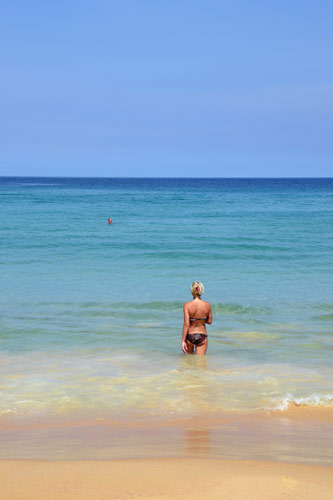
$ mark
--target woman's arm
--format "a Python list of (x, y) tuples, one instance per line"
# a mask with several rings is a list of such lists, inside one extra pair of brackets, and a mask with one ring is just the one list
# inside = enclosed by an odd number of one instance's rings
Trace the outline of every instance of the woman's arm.
[(207, 318), (205, 322), (208, 324), (212, 324), (213, 319), (212, 314), (212, 309), (209, 303), (209, 310)]
[(182, 349), (184, 353), (185, 353), (189, 352), (187, 351), (186, 336), (188, 334), (190, 322), (190, 317), (189, 312), (185, 303), (184, 308), (184, 321), (182, 333)]

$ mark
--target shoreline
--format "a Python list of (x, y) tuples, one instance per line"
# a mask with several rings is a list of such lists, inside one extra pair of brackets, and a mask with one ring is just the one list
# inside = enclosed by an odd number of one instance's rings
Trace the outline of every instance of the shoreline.
[(301, 500), (332, 500), (333, 476), (331, 467), (263, 461), (224, 460), (189, 458), (153, 458), (155, 459), (85, 461), (0, 460), (1, 486), (5, 500), (112, 500), (124, 499), (175, 500), (214, 500), (219, 497), (225, 500), (275, 500), (287, 499)]
[(315, 421), (329, 424), (333, 424), (333, 406), (321, 406), (299, 405), (294, 403), (290, 403), (287, 408), (282, 410), (278, 409), (270, 410), (265, 409), (245, 412), (231, 411), (219, 414), (209, 414), (203, 413), (199, 415), (178, 417), (173, 416), (129, 415), (115, 418), (101, 417), (88, 417), (81, 414), (77, 415), (66, 415), (22, 416), (18, 415), (14, 416), (0, 418), (0, 432), (39, 428), (78, 427), (82, 427), (94, 425), (98, 426), (127, 427), (147, 427), (148, 424), (150, 428), (163, 427), (167, 427), (195, 425), (205, 425), (209, 426), (223, 424), (232, 420), (239, 422), (266, 421), (286, 418), (292, 421)]
[(129, 419), (83, 418), (61, 419), (33, 418), (7, 419), (0, 424), (0, 437), (2, 444), (0, 451), (0, 459), (84, 460), (145, 459), (178, 457), (243, 460), (268, 460), (293, 463), (313, 464), (331, 466), (333, 462), (332, 452), (333, 446), (333, 408), (308, 407), (292, 405), (288, 410), (245, 414), (205, 415), (189, 418), (135, 418)]

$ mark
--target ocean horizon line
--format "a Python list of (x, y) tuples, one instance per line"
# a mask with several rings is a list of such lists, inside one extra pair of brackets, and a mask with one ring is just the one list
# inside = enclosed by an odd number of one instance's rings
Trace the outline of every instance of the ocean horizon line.
[(188, 176), (169, 176), (117, 176), (68, 176), (46, 175), (0, 175), (0, 179), (31, 179), (36, 178), (55, 179), (114, 179), (149, 180), (153, 179), (160, 180), (211, 180), (318, 180), (332, 180), (333, 176), (330, 177), (326, 176), (285, 176), (281, 177), (245, 176), (240, 176), (236, 177), (228, 176), (217, 177), (197, 176), (192, 177)]

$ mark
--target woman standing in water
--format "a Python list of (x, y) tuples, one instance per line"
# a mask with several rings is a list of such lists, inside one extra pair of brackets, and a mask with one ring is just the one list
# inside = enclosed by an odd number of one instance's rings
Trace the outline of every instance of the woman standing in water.
[(199, 281), (194, 281), (191, 286), (191, 292), (193, 296), (193, 300), (184, 304), (184, 322), (182, 334), (182, 349), (184, 353), (193, 354), (194, 350), (196, 355), (205, 355), (207, 350), (208, 342), (206, 328), (205, 324), (212, 324), (212, 310), (209, 303), (201, 299), (201, 296), (204, 290), (203, 284)]

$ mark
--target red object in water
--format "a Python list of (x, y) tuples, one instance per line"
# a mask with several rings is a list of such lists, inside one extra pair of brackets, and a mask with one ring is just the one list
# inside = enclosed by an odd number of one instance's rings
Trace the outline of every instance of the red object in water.
[(108, 220), (108, 224), (112, 224), (112, 218), (109, 218)]

